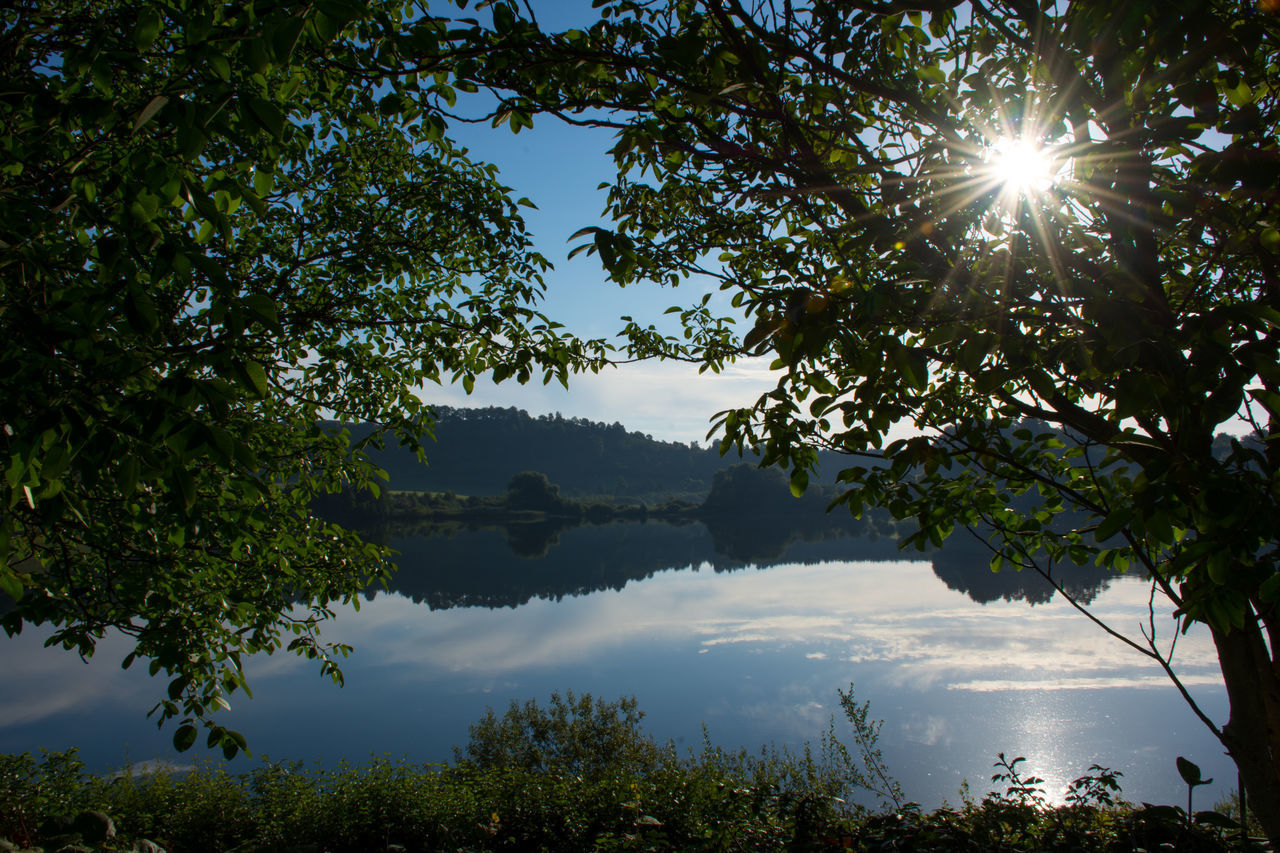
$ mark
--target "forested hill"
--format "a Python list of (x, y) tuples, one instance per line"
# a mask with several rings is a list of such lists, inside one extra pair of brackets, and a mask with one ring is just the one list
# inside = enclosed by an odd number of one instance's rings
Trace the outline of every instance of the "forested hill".
[[(707, 495), (717, 470), (742, 461), (735, 452), (722, 458), (717, 449), (657, 440), (616, 423), (611, 425), (557, 415), (532, 416), (516, 408), (436, 408), (435, 441), (426, 443), (427, 465), (420, 464), (412, 453), (394, 446), (374, 454), (375, 462), (389, 472), (391, 489), (422, 491), (452, 491), (462, 495), (501, 495), (514, 474), (528, 470), (543, 472), (567, 497), (606, 496), (644, 500), (676, 495)], [(351, 427), (355, 437), (367, 434), (369, 428)]]
[[(722, 458), (717, 447), (658, 441), (642, 433), (628, 430), (620, 423), (607, 424), (556, 415), (533, 416), (515, 407), (459, 408), (435, 406), (435, 441), (426, 442), (427, 464), (420, 463), (412, 453), (395, 446), (374, 453), (375, 462), (389, 472), (392, 490), (454, 492), (460, 495), (490, 496), (503, 494), (513, 475), (523, 471), (541, 471), (567, 498), (602, 497), (652, 502), (674, 496), (700, 501), (710, 492), (716, 472), (745, 461), (755, 464), (756, 456), (739, 457), (735, 451)], [(829, 482), (844, 467), (857, 462), (833, 453), (820, 455), (820, 482)], [(356, 439), (368, 435), (370, 427), (358, 424), (349, 428)], [(1215, 446), (1221, 456), (1229, 450), (1229, 436), (1222, 435)], [(1027, 422), (1045, 432), (1048, 425)]]

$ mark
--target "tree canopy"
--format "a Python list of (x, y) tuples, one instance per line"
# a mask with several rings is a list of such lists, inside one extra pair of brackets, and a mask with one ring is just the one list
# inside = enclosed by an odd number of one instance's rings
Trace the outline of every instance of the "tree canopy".
[[(112, 628), (137, 637), (135, 657), (172, 678), (158, 717), (181, 720), (174, 742), (189, 747), (202, 721), (229, 754), (244, 742), (207, 718), (243, 682), (242, 656), (287, 645), (338, 672), (316, 624), (385, 568), (382, 553), (309, 513), (311, 496), (349, 485), (377, 487), (365, 446), (320, 421), (377, 421), (413, 444), (425, 423), (415, 388), (430, 381), (559, 379), (599, 365), (605, 347), (572, 339), (536, 311), (546, 262), (532, 250), (510, 192), (445, 136), (457, 92), (485, 87), (499, 97), (491, 119), (519, 131), (540, 114), (616, 129), (618, 176), (608, 194), (609, 227), (581, 232), (618, 284), (716, 276), (751, 326), (739, 342), (708, 299), (676, 309), (683, 336), (629, 323), (632, 352), (696, 360), (715, 371), (727, 358), (769, 353), (782, 379), (752, 406), (722, 413), (723, 447), (757, 446), (802, 492), (821, 448), (869, 459), (843, 472), (848, 507), (882, 505), (919, 523), (918, 543), (939, 542), (957, 528), (989, 530), (993, 561), (1046, 572), (1061, 560), (1146, 568), (1183, 623), (1205, 623), (1218, 647), (1232, 712), (1225, 726), (1201, 715), (1236, 761), (1272, 838), (1280, 840), (1280, 625), (1276, 527), (1280, 449), (1279, 19), (1272, 1), (1178, 0), (1158, 4), (1015, 0), (596, 0), (601, 19), (585, 29), (545, 33), (525, 6), (495, 1), (486, 20), (440, 20), (440, 7), (366, 0), (123, 3), (26, 0), (0, 10), (0, 120), (0, 353), (7, 502), (0, 525), (0, 588), (19, 600), (3, 624), (52, 623), (52, 641), (87, 655)], [(1175, 677), (1165, 637), (1130, 641)], [(1215, 435), (1233, 421), (1258, 434), (1215, 451)]]
[[(735, 352), (714, 339), (666, 340), (669, 353), (718, 366), (730, 354), (770, 354), (783, 377), (755, 405), (721, 413), (724, 445), (757, 445), (803, 489), (818, 449), (829, 448), (888, 464), (851, 465), (843, 474), (850, 509), (877, 503), (919, 523), (917, 543), (939, 542), (957, 528), (989, 529), (993, 564), (1050, 570), (1062, 560), (1146, 568), (1182, 623), (1206, 623), (1219, 650), (1232, 713), (1224, 726), (1201, 714), (1236, 761), (1272, 838), (1280, 838), (1280, 671), (1274, 653), (1280, 633), (1277, 527), (1280, 474), (1280, 148), (1280, 21), (1273, 3), (1182, 0), (1158, 4), (1054, 0), (915, 1), (605, 0), (590, 28), (547, 33), (512, 4), (495, 4), (492, 29), (476, 25), (471, 37), (487, 49), (464, 70), (503, 99), (493, 121), (523, 125), (542, 113), (616, 130), (617, 178), (608, 192), (611, 227), (586, 229), (584, 245), (620, 284), (716, 276), (752, 324)], [(1173, 675), (1167, 636), (1128, 640)], [(1258, 436), (1214, 453), (1215, 435), (1232, 424)], [(703, 315), (685, 314), (698, 334), (715, 325)], [(1010, 428), (1024, 418), (1039, 419), (1045, 430)]]
[(0, 100), (0, 434), (8, 496), (0, 515), (0, 589), (18, 601), (2, 618), (10, 634), (29, 624), (53, 626), (49, 641), (88, 656), (109, 629), (137, 639), (123, 665), (139, 660), (171, 678), (158, 720), (178, 719), (174, 744), (186, 749), (206, 725), (209, 742), (232, 754), (245, 742), (209, 717), (244, 682), (243, 657), (284, 647), (315, 659), (337, 680), (339, 648), (321, 642), (316, 625), (385, 571), (385, 553), (309, 512), (310, 497), (342, 487), (377, 488), (366, 446), (320, 424), (321, 418), (376, 422), (412, 444), (428, 422), (415, 390), (425, 382), (459, 381), (469, 388), (476, 375), (546, 381), (598, 365), (599, 347), (567, 337), (537, 311), (546, 262), (532, 250), (518, 208), (492, 167), (473, 162), (447, 138), (437, 106), (455, 98), (447, 74), (432, 63), (445, 26), (410, 3), (352, 0), (216, 4), (187, 0), (113, 2), (21, 0), (0, 10), (0, 65), (6, 82)]

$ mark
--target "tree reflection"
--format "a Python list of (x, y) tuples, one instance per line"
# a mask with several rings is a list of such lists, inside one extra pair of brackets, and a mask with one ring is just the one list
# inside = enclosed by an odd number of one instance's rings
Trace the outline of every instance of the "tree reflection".
[[(553, 600), (624, 587), (662, 572), (707, 568), (720, 572), (792, 564), (902, 560), (893, 526), (885, 520), (865, 519), (848, 529), (837, 525), (787, 526), (749, 517), (720, 518), (684, 524), (620, 522), (602, 525), (578, 524), (563, 519), (507, 525), (425, 524), (386, 529), (388, 543), (399, 553), (389, 589), (438, 610), (459, 607), (515, 607), (537, 598)], [(1054, 595), (1052, 587), (1035, 572), (990, 571), (987, 550), (977, 541), (953, 536), (943, 548), (921, 556), (932, 560), (934, 573), (945, 585), (979, 603), (1022, 600), (1032, 605), (1048, 603)], [(1061, 565), (1054, 568), (1054, 579), (1082, 603), (1090, 603), (1115, 577), (1098, 567)]]

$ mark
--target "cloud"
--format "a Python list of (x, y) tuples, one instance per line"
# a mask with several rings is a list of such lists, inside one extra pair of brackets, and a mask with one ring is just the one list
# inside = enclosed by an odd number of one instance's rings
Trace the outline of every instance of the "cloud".
[[(832, 667), (880, 666), (886, 683), (918, 691), (940, 686), (959, 691), (1097, 689), (1119, 686), (1168, 684), (1148, 659), (1111, 638), (1065, 604), (1041, 605), (1032, 616), (1023, 603), (999, 602), (979, 607), (936, 581), (928, 563), (903, 561), (785, 566), (730, 574), (669, 572), (625, 589), (556, 602), (535, 600), (510, 612), (462, 609), (423, 614), (420, 607), (398, 596), (382, 596), (366, 605), (371, 617), (335, 625), (334, 637), (376, 654), (376, 666), (395, 666), (407, 672), (468, 672), (491, 677), (545, 667), (587, 664), (630, 649), (661, 648), (675, 654), (739, 654), (781, 650)], [(1101, 595), (1094, 609), (1114, 626), (1137, 635), (1136, 624), (1146, 617), (1146, 586), (1122, 579)], [(1188, 684), (1213, 688), (1221, 679), (1210, 638), (1195, 630), (1180, 640), (1175, 665)]]
[(775, 387), (777, 379), (763, 359), (749, 359), (730, 366), (719, 374), (697, 372), (697, 366), (674, 362), (643, 362), (606, 369), (600, 373), (570, 377), (570, 391), (555, 383), (544, 385), (538, 379), (523, 386), (513, 382), (496, 383), (480, 378), (469, 396), (458, 385), (426, 386), (419, 393), (428, 402), (458, 407), (513, 406), (537, 415), (554, 413), (606, 423), (621, 422), (627, 429), (648, 434), (661, 441), (704, 442), (714, 413), (730, 408), (749, 406), (762, 394)]

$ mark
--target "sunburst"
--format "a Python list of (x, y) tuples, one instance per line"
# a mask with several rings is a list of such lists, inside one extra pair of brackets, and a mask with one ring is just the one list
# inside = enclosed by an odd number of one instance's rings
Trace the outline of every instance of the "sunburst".
[(1003, 196), (1008, 200), (1033, 199), (1045, 194), (1068, 177), (1069, 159), (1060, 156), (1051, 148), (1032, 138), (1024, 137), (1002, 137), (994, 140), (984, 153), (984, 172), (987, 179), (999, 185)]

